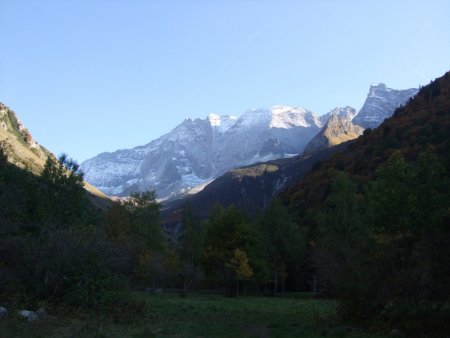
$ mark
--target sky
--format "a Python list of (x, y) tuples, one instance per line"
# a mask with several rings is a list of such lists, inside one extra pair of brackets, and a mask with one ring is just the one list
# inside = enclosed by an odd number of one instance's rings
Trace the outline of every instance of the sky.
[(15, 111), (37, 141), (56, 154), (63, 152), (80, 162), (103, 152), (143, 145), (168, 132), (186, 118), (204, 118), (210, 113), (239, 116), (248, 109), (284, 105), (304, 107), (321, 115), (338, 106), (352, 106), (358, 110), (362, 107), (371, 83), (382, 82), (391, 88), (404, 89), (427, 84), (450, 69), (450, 1), (446, 0), (309, 1), (265, 0), (95, 0), (29, 0), (0, 0), (0, 101)]

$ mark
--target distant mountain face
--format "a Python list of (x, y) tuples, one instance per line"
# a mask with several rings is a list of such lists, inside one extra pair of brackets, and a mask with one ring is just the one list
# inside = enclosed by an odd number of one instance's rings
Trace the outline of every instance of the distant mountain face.
[(382, 83), (374, 84), (370, 87), (369, 93), (363, 106), (356, 116), (353, 119), (353, 124), (359, 125), (365, 129), (370, 128), (374, 128), (380, 125), (384, 120), (392, 115), (397, 107), (405, 104), (409, 99), (417, 94), (418, 90), (414, 88), (403, 90), (396, 90), (386, 87), (386, 85)]
[[(131, 149), (119, 150), (112, 153), (103, 153), (82, 163), (81, 168), (85, 174), (85, 179), (107, 194), (124, 196), (136, 190), (156, 190), (158, 196), (164, 199), (191, 192), (194, 187), (204, 184), (229, 170), (239, 167), (280, 158), (290, 157), (302, 153), (307, 145), (326, 123), (331, 116), (338, 116), (359, 125), (364, 128), (377, 126), (387, 117), (391, 116), (396, 108), (404, 103), (418, 91), (416, 89), (400, 90), (393, 90), (381, 84), (371, 86), (366, 102), (357, 115), (355, 108), (350, 107), (336, 108), (324, 115), (319, 117), (311, 111), (297, 107), (275, 106), (270, 109), (254, 109), (246, 111), (240, 118), (211, 114), (205, 119), (187, 119), (167, 134), (145, 145)], [(358, 136), (362, 131), (344, 120), (329, 125), (327, 131), (320, 135), (310, 150), (321, 149)]]
[(81, 167), (87, 181), (98, 187), (107, 194), (126, 195), (135, 190), (155, 189), (160, 198), (173, 196), (174, 192), (186, 192), (193, 187), (210, 180), (233, 168), (258, 162), (287, 157), (301, 153), (308, 142), (320, 129), (322, 125), (315, 113), (306, 109), (281, 106), (275, 106), (270, 109), (248, 110), (240, 118), (211, 114), (205, 119), (187, 119), (170, 132), (144, 146), (108, 153), (103, 153), (82, 163)]
[(331, 116), (319, 132), (308, 144), (303, 153), (303, 157), (319, 151), (359, 137), (363, 133), (364, 129), (358, 125), (354, 125), (348, 115), (339, 114), (338, 110), (333, 112)]

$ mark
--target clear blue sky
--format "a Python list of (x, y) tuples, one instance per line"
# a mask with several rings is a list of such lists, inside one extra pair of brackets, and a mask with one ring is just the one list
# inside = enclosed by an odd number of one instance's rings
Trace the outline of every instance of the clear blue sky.
[(56, 154), (64, 151), (80, 162), (101, 152), (142, 145), (166, 133), (187, 117), (203, 118), (210, 112), (239, 115), (249, 108), (268, 107), (277, 104), (301, 106), (322, 114), (337, 106), (351, 105), (357, 109), (361, 108), (371, 82), (383, 82), (392, 88), (403, 89), (425, 84), (450, 69), (450, 1), (416, 0), (339, 1), (187, 0), (134, 1), (104, 0), (29, 0), (0, 0), (0, 101), (14, 109), (36, 139)]

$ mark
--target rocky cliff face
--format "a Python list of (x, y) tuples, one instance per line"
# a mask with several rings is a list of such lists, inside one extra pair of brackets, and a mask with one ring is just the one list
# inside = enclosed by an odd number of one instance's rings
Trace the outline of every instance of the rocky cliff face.
[(374, 84), (370, 87), (369, 93), (363, 106), (356, 116), (354, 117), (352, 122), (366, 129), (369, 128), (374, 128), (380, 125), (384, 120), (392, 115), (397, 107), (405, 104), (409, 99), (417, 94), (418, 90), (414, 88), (403, 90), (396, 90), (389, 88), (384, 84), (380, 83)]
[(139, 190), (154, 189), (160, 198), (170, 197), (177, 193), (186, 193), (192, 188), (210, 180), (233, 168), (258, 162), (286, 157), (301, 153), (308, 142), (320, 129), (322, 125), (315, 113), (302, 108), (275, 106), (270, 109), (248, 110), (240, 118), (211, 114), (205, 119), (187, 119), (167, 134), (144, 146), (108, 153), (103, 153), (82, 163), (81, 167), (87, 181), (98, 187), (107, 194), (118, 195), (126, 195), (132, 191)]
[(22, 123), (14, 112), (8, 107), (2, 103), (0, 103), (0, 144), (9, 162), (13, 163), (19, 167), (24, 169), (27, 168), (36, 174), (40, 173), (44, 166), (45, 161), (49, 155), (51, 153), (36, 142), (26, 127)]
[(333, 109), (329, 112), (319, 117), (319, 118), (321, 122), (324, 126), (331, 116), (336, 115), (340, 117), (343, 117), (348, 119), (351, 120), (357, 115), (357, 111), (353, 108), (349, 106), (345, 106), (347, 107), (337, 107)]
[(348, 116), (339, 114), (337, 110), (333, 110), (333, 113), (324, 126), (319, 132), (308, 144), (305, 148), (303, 155), (305, 156), (319, 151), (359, 137), (363, 133), (364, 129), (358, 125), (354, 125)]

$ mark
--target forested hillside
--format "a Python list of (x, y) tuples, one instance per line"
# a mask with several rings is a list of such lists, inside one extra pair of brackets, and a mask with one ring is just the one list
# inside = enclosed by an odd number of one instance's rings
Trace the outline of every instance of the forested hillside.
[(330, 160), (320, 163), (299, 183), (281, 194), (283, 201), (299, 226), (306, 234), (308, 246), (305, 255), (310, 273), (309, 279), (322, 291), (337, 296), (341, 301), (340, 313), (347, 321), (393, 323), (409, 332), (425, 336), (432, 332), (432, 336), (449, 330), (448, 323), (449, 314), (447, 306), (450, 295), (450, 184), (450, 72), (421, 89), (417, 96), (395, 112), (394, 116), (386, 120), (375, 130), (368, 130), (344, 152), (334, 155)]

